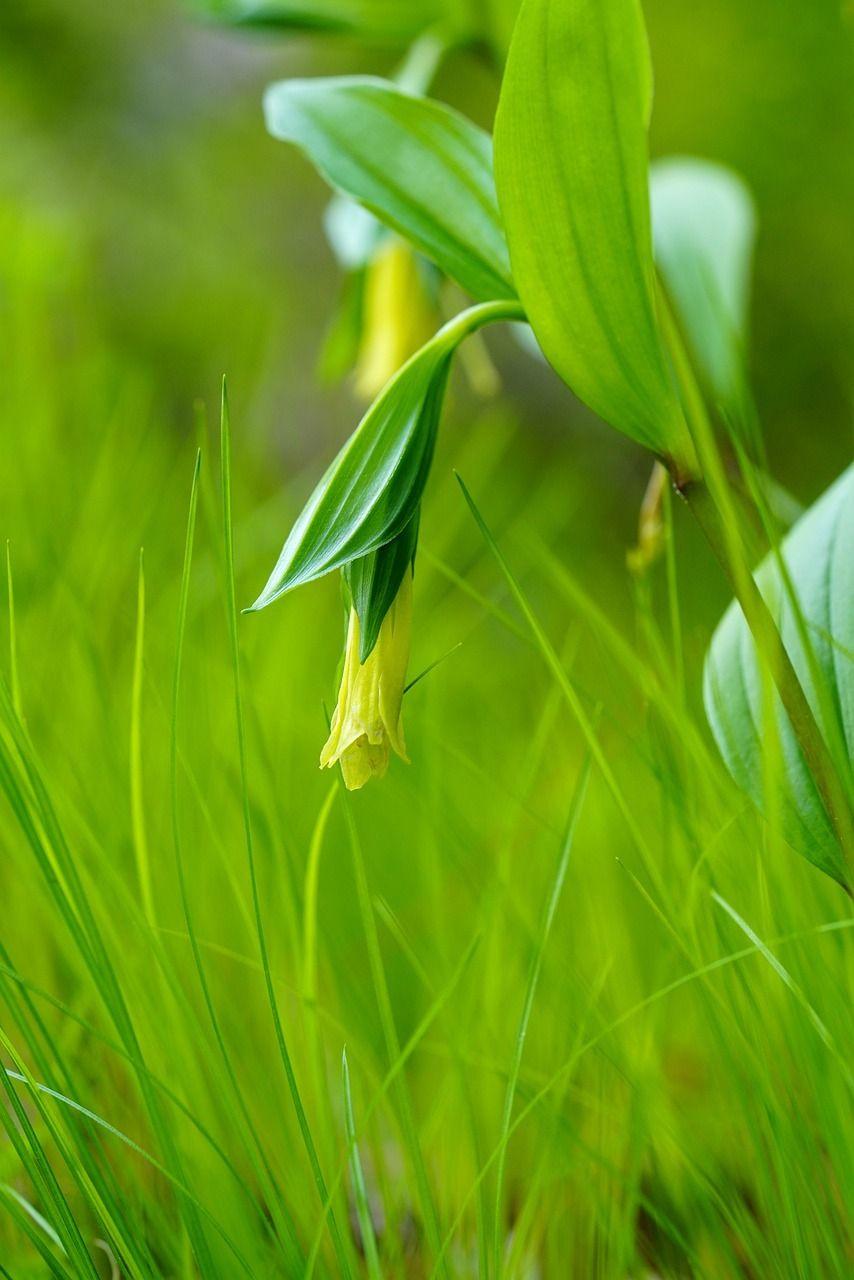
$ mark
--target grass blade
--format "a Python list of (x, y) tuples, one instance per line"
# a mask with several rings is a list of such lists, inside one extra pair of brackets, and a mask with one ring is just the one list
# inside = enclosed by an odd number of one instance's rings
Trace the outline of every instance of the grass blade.
[(11, 543), (7, 538), (6, 545), (6, 560), (7, 598), (9, 622), (9, 643), (10, 685), (13, 707), (18, 718), (22, 720), (22, 706), (19, 681), (14, 587), (13, 580), (11, 557)]
[(655, 860), (617, 781), (600, 744), (592, 721), (584, 709), (577, 692), (569, 679), (557, 653), (548, 639), (529, 602), (461, 477), (457, 475), (457, 480), (476, 523), (489, 549), (495, 558), (547, 664), (555, 677), (584, 736), (591, 756), (602, 774), (622, 815), (637, 848), (650, 868), (654, 870)]
[(505, 1096), (500, 1134), (494, 1206), (493, 1239), (493, 1272), (496, 1278), (502, 1274), (502, 1203), (507, 1149), (511, 1122), (524, 1049), (546, 947), (564, 884), (579, 817), (584, 803), (590, 771), (589, 755), (584, 763), (572, 800), (565, 836), (532, 956), (527, 984)]
[(347, 1138), (349, 1159), (356, 1209), (368, 1273), (371, 1280), (382, 1280), (373, 1222), (371, 1216), (366, 1185), (358, 1146), (352, 1100), (348, 1062), (345, 1048), (342, 1054), (342, 1070), (345, 1110), (345, 1126)]
[(822, 1042), (836, 1060), (850, 1089), (854, 1089), (854, 1077), (848, 1064), (838, 1047), (833, 1036), (798, 984), (769, 947), (735, 909), (718, 892), (713, 890), (712, 898), (718, 904), (749, 939), (806, 1013), (809, 1020)]
[(178, 766), (179, 762), (178, 729), (183, 658), (199, 489), (201, 453), (197, 451), (191, 491), (180, 593), (172, 701), (170, 767), (173, 841), (181, 901), (194, 962), (208, 1016), (231, 1093), (236, 1105), (246, 1147), (263, 1187), (283, 1250), (291, 1265), (300, 1266), (300, 1253), (295, 1230), (274, 1177), (242, 1092), (222, 1031), (211, 993), (194, 924), (185, 871), (179, 816)]
[[(221, 473), (228, 623), (233, 676), (244, 831), (258, 943), (267, 994), (279, 1053), (317, 1190), (322, 1204), (327, 1203), (327, 1190), (311, 1130), (301, 1097), (290, 1053), (285, 1038), (271, 973), (258, 885), (248, 785), (246, 746), (238, 631), (238, 614), (236, 602), (232, 508), (231, 501), (231, 459), (230, 426), (226, 385), (223, 379), (221, 423)], [(328, 1218), (330, 1235), (341, 1272), (346, 1278), (352, 1274), (349, 1259), (334, 1213), (330, 1207)]]
[(140, 548), (139, 559), (136, 625), (132, 684), (130, 743), (130, 782), (133, 842), (142, 904), (145, 916), (152, 930), (156, 927), (151, 881), (150, 861), (146, 826), (142, 760), (142, 697), (145, 631), (145, 583), (143, 550)]

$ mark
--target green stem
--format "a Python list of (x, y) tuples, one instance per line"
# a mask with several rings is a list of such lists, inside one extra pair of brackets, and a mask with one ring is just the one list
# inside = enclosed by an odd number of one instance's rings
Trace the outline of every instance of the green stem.
[(500, 321), (523, 322), (527, 319), (526, 313), (521, 303), (513, 299), (503, 299), (473, 305), (454, 317), (444, 325), (427, 345), (445, 345), (450, 351), (467, 337), (486, 325)]
[(428, 93), (444, 57), (451, 46), (447, 33), (438, 25), (429, 29), (411, 45), (402, 63), (394, 74), (393, 79), (396, 84), (407, 93), (422, 96)]
[(752, 576), (736, 572), (729, 557), (727, 541), (723, 534), (721, 516), (707, 487), (699, 482), (692, 482), (681, 491), (725, 573), (739, 602), (759, 652), (768, 667), (788, 717), (820, 794), (822, 801), (844, 851), (850, 857), (854, 852), (854, 817), (832, 757), (769, 608)]
[(737, 516), (706, 409), (667, 300), (661, 294), (659, 313), (681, 394), (683, 406), (700, 462), (700, 477), (674, 477), (675, 486), (690, 507), (725, 574), (742, 609), (758, 651), (767, 666), (844, 853), (854, 857), (854, 813), (827, 744), (779, 632), (778, 626), (747, 564)]

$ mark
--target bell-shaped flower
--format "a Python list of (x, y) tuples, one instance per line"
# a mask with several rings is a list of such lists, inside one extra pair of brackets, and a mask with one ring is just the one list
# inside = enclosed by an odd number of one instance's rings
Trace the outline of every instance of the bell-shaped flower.
[(324, 769), (340, 763), (345, 785), (349, 791), (359, 789), (372, 779), (385, 776), (392, 750), (404, 760), (408, 760), (403, 732), (401, 712), (411, 645), (412, 597), (412, 569), (408, 565), (396, 596), (381, 624), (377, 641), (365, 661), (360, 663), (360, 624), (356, 609), (351, 607), (340, 691), (332, 721), (330, 734), (321, 754), (320, 765)]
[(372, 400), (399, 370), (434, 334), (438, 319), (437, 308), (429, 296), (421, 267), (414, 252), (406, 242), (391, 235), (380, 246), (365, 272), (362, 337), (356, 368), (356, 390), (367, 400)]

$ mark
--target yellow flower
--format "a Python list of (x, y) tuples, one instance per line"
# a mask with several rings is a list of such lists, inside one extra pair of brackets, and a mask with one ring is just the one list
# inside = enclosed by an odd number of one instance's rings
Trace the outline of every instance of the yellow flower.
[(358, 394), (371, 401), (409, 358), (433, 335), (436, 325), (436, 311), (429, 299), (414, 252), (401, 238), (388, 237), (367, 269), (363, 318), (363, 336), (356, 369), (356, 386)]
[(329, 736), (320, 757), (321, 769), (340, 763), (347, 790), (357, 790), (374, 777), (381, 777), (387, 772), (391, 748), (408, 763), (402, 725), (401, 710), (410, 651), (412, 600), (412, 570), (408, 567), (395, 600), (382, 623), (376, 645), (364, 663), (359, 662), (359, 620), (354, 608), (350, 613), (342, 682)]

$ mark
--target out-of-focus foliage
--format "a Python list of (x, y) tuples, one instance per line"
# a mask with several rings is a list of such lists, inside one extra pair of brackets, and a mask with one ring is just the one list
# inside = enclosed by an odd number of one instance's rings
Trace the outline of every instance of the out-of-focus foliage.
[[(370, 0), (209, 0), (198, 7), (208, 11), (219, 20), (286, 31), (330, 32), (343, 33), (369, 38), (382, 36), (400, 41), (413, 38), (429, 26), (450, 19), (452, 7), (448, 0)], [(464, 1), (455, 7), (464, 14), (468, 3)]]
[[(801, 519), (784, 542), (780, 558), (771, 554), (756, 575), (827, 741), (848, 794), (854, 794), (851, 761), (854, 756), (854, 468), (849, 468)], [(733, 603), (716, 632), (706, 666), (705, 703), (717, 740), (733, 776), (761, 808), (779, 806), (787, 838), (803, 855), (845, 885), (849, 879), (845, 858), (789, 722), (759, 663), (742, 611)], [(768, 751), (779, 751), (782, 785), (769, 791)]]
[[(93, 301), (129, 352), (166, 372), (170, 404), (177, 408), (200, 394), (215, 397), (219, 377), (227, 368), (237, 409), (250, 377), (262, 376), (243, 425), (262, 446), (294, 459), (310, 448), (321, 458), (352, 419), (347, 395), (327, 391), (320, 405), (310, 376), (334, 302), (336, 275), (317, 223), (325, 188), (265, 135), (259, 104), (264, 85), (284, 75), (392, 71), (403, 51), (364, 50), (349, 40), (300, 39), (193, 23), (187, 6), (175, 0), (152, 0), (144, 6), (106, 6), (94, 0), (24, 0), (0, 6), (0, 34), (4, 71), (0, 81), (0, 185), (7, 196), (72, 227), (95, 256), (89, 282)], [(854, 251), (847, 212), (854, 204), (854, 101), (854, 24), (836, 0), (758, 0), (747, 6), (736, 0), (647, 0), (645, 11), (656, 68), (652, 155), (695, 154), (722, 161), (743, 175), (756, 200), (763, 236), (758, 244), (751, 371), (776, 475), (803, 498), (815, 497), (849, 461), (854, 320)], [(476, 57), (460, 51), (441, 70), (433, 91), (490, 128), (498, 80)], [(537, 421), (555, 423), (565, 415), (541, 377)], [(813, 447), (816, 435), (829, 437), (820, 458)], [(645, 484), (640, 463), (633, 492)]]
[(344, 34), (370, 40), (378, 38), (398, 42), (412, 39), (430, 29), (440, 30), (451, 39), (485, 38), (502, 47), (509, 40), (518, 0), (196, 0), (197, 8), (221, 21), (279, 31)]
[(655, 164), (651, 176), (651, 205), (656, 260), (685, 327), (693, 357), (708, 386), (714, 401), (726, 409), (737, 410), (747, 380), (748, 317), (757, 222), (751, 196), (740, 177), (718, 165), (686, 158), (670, 158)]
[(854, 348), (854, 244), (845, 210), (854, 207), (854, 94), (854, 20), (848, 5), (826, 0), (804, 5), (798, 0), (699, 0), (688, 7), (677, 0), (648, 0), (645, 9), (656, 71), (652, 133), (653, 155), (693, 154), (721, 161), (743, 176), (756, 202), (761, 235), (757, 246), (751, 370), (775, 475), (796, 492), (802, 493), (801, 477), (814, 477), (809, 496), (816, 497), (851, 460), (851, 420), (852, 352)]

